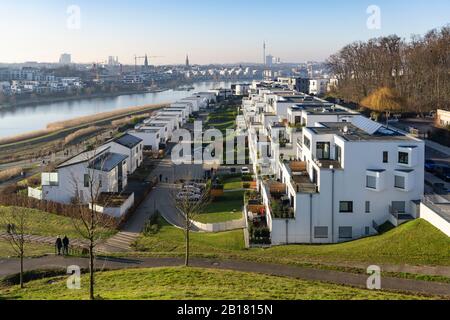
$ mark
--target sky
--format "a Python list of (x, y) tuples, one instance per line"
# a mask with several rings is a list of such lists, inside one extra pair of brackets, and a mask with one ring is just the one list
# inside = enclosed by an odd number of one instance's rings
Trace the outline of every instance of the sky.
[[(150, 64), (183, 64), (188, 53), (192, 64), (262, 62), (262, 42), (267, 41), (267, 52), (286, 62), (323, 61), (348, 43), (394, 33), (407, 39), (413, 34), (423, 34), (430, 30), (450, 24), (450, 0), (323, 0), (319, 1), (289, 0), (145, 0), (70, 0), (0, 0), (0, 28), (1, 32), (0, 62), (22, 62), (26, 61), (57, 62), (61, 53), (70, 53), (74, 62), (84, 63), (101, 62), (107, 60), (108, 56), (118, 56), (121, 63), (134, 64), (134, 54), (141, 55), (157, 56), (150, 59)], [(380, 16), (367, 12), (369, 5), (376, 5), (380, 10)], [(367, 28), (368, 19), (380, 22), (379, 28)]]

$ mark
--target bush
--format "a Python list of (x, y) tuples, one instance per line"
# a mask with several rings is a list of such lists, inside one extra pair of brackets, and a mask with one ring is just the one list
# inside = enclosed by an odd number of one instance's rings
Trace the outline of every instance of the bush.
[(253, 175), (249, 174), (246, 174), (242, 175), (242, 181), (246, 182), (250, 182), (254, 180)]
[(251, 184), (247, 182), (245, 183), (243, 183), (243, 188), (245, 189), (249, 189), (251, 186)]
[(143, 233), (146, 236), (154, 235), (158, 233), (160, 231), (161, 227), (160, 219), (160, 215), (159, 211), (156, 211), (154, 215), (151, 216), (149, 220), (145, 223)]

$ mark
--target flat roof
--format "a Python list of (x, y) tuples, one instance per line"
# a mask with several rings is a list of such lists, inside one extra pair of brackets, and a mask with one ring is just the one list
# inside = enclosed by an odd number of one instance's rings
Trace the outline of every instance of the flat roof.
[[(348, 122), (324, 122), (320, 124), (324, 127), (308, 127), (309, 130), (316, 134), (334, 134), (339, 136), (347, 141), (362, 141), (403, 140), (412, 140), (412, 138), (393, 130), (389, 129), (385, 127), (382, 127), (373, 134), (370, 134), (363, 130)], [(345, 132), (344, 128), (347, 128), (347, 132)]]

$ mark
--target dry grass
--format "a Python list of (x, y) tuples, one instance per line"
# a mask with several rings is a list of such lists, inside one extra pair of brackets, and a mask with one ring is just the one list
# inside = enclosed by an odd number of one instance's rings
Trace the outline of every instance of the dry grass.
[(111, 124), (114, 127), (120, 127), (128, 124), (132, 122), (133, 120), (133, 118), (131, 117), (125, 117), (127, 118), (123, 118), (116, 120), (112, 121)]
[(0, 172), (0, 182), (6, 181), (21, 174), (22, 171), (23, 173), (23, 168), (19, 167), (15, 167), (13, 168), (8, 169), (1, 171)]
[(52, 132), (54, 130), (45, 129), (41, 130), (32, 131), (17, 135), (3, 138), (0, 139), (0, 145), (15, 143), (21, 141), (35, 138), (46, 135)]
[(99, 130), (100, 130), (100, 128), (95, 126), (92, 126), (87, 128), (81, 129), (70, 134), (65, 138), (64, 143), (67, 144), (79, 138), (95, 132)]
[(52, 123), (47, 125), (47, 129), (54, 130), (59, 130), (89, 123), (100, 120), (122, 115), (122, 114), (126, 114), (134, 112), (144, 111), (150, 108), (158, 109), (166, 105), (164, 104), (156, 104), (154, 105), (148, 105), (136, 107), (132, 107), (113, 111), (101, 113), (96, 114), (77, 118), (69, 120)]
[(0, 139), (0, 145), (4, 145), (11, 144), (23, 141), (41, 137), (55, 132), (61, 130), (84, 125), (97, 121), (110, 118), (117, 117), (123, 114), (124, 115), (135, 112), (139, 112), (151, 109), (159, 109), (163, 107), (167, 106), (167, 104), (151, 104), (153, 105), (148, 105), (126, 108), (118, 110), (108, 112), (100, 113), (93, 115), (76, 118), (69, 120), (57, 122), (52, 123), (48, 124), (46, 129), (32, 131), (21, 134), (3, 138)]

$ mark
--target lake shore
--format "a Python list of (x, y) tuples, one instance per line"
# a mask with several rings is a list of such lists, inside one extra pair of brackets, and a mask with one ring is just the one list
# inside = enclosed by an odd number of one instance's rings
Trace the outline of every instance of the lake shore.
[(35, 99), (29, 99), (12, 103), (0, 104), (0, 110), (11, 109), (22, 107), (31, 106), (37, 106), (45, 104), (72, 101), (78, 101), (95, 99), (100, 98), (112, 98), (122, 96), (138, 94), (154, 93), (158, 93), (170, 90), (170, 88), (159, 88), (161, 89), (147, 90), (125, 91), (120, 92), (106, 93), (100, 93), (88, 95), (82, 95), (59, 97), (43, 97)]

